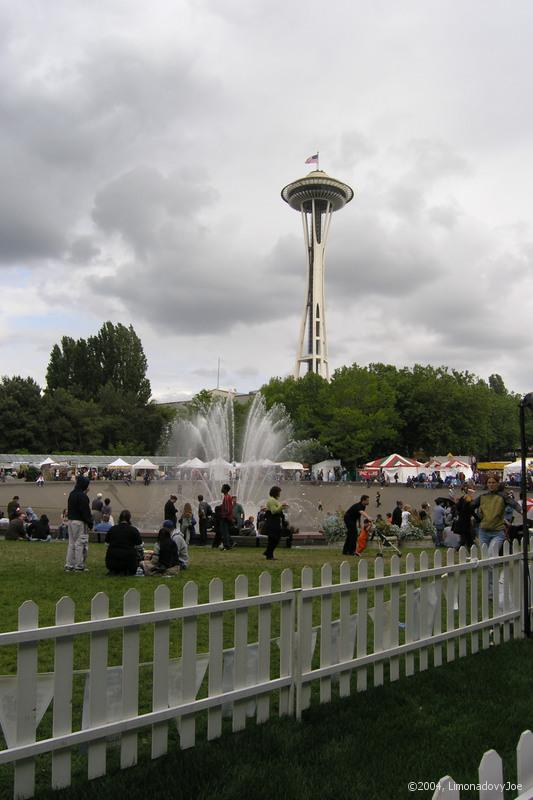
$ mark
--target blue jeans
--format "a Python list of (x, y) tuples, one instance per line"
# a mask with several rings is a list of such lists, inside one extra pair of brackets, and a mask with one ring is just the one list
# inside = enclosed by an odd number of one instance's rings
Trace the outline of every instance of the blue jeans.
[[(489, 555), (498, 555), (500, 548), (505, 540), (505, 534), (504, 530), (490, 531), (492, 530), (485, 530), (480, 527), (478, 533), (480, 544), (482, 545), (486, 544), (489, 549)], [(493, 586), (493, 568), (489, 572), (489, 595), (492, 594)]]

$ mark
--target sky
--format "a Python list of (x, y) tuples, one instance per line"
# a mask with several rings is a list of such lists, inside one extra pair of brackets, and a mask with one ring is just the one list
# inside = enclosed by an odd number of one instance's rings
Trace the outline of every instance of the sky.
[(175, 0), (87, 2), (83, 0), (0, 0), (0, 263), (2, 310), (0, 317), (0, 374), (31, 376), (43, 387), (51, 347), (65, 335), (77, 338), (95, 334), (106, 320), (133, 326), (143, 342), (154, 399), (179, 400), (216, 385), (219, 357), (221, 386), (247, 392), (293, 372), (306, 284), (306, 264), (301, 219), (280, 197), (281, 188), (312, 170), (304, 160), (319, 149), (321, 169), (354, 188), (355, 199), (333, 217), (326, 253), (326, 300), (330, 370), (353, 363), (432, 364), (473, 372), (483, 378), (499, 372), (510, 390), (526, 392), (533, 390), (531, 324), (533, 269), (532, 193), (533, 177), (533, 106), (531, 99), (533, 4), (527, 0), (401, 0), (307, 0)]

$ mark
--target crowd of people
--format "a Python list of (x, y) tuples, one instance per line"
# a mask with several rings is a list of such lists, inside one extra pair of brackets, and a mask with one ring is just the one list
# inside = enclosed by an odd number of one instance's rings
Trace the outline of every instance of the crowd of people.
[[(516, 500), (513, 491), (502, 484), (497, 475), (489, 475), (483, 492), (476, 497), (471, 486), (465, 483), (461, 488), (460, 494), (435, 498), (433, 506), (424, 501), (419, 509), (401, 500), (397, 500), (394, 510), (386, 513), (385, 518), (379, 512), (374, 520), (367, 511), (371, 499), (366, 493), (345, 512), (344, 521), (347, 533), (342, 554), (360, 557), (367, 545), (368, 539), (373, 537), (374, 527), (379, 526), (380, 533), (398, 534), (410, 526), (419, 526), (431, 533), (436, 547), (471, 547), (477, 539), (480, 545), (486, 545), (493, 551), (500, 551), (504, 541), (520, 540), (522, 535), (522, 524), (513, 524), (515, 512), (522, 516), (521, 500)], [(376, 497), (376, 508), (381, 507), (381, 496), (378, 490)]]

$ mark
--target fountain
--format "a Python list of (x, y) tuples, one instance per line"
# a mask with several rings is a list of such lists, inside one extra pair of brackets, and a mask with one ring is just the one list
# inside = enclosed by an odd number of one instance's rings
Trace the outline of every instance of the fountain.
[(204, 486), (203, 493), (211, 503), (219, 503), (221, 483), (228, 482), (247, 513), (255, 514), (259, 505), (265, 500), (270, 486), (280, 478), (280, 470), (275, 462), (280, 460), (292, 436), (292, 423), (285, 409), (278, 404), (267, 410), (264, 398), (259, 392), (255, 397), (249, 410), (241, 442), (236, 441), (235, 416), (232, 398), (214, 402), (208, 409), (198, 412), (191, 420), (182, 420), (178, 423), (177, 436), (179, 453), (189, 456), (183, 468), (188, 469), (192, 458), (202, 459), (204, 466), (194, 470)]

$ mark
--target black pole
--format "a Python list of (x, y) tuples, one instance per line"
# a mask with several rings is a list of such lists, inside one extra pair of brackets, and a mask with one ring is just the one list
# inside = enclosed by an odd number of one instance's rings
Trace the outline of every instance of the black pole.
[(529, 396), (528, 394), (520, 403), (520, 427), (521, 449), (521, 482), (523, 535), (522, 539), (523, 553), (523, 597), (524, 635), (531, 638), (531, 625), (529, 604), (530, 600), (529, 596), (530, 592), (529, 587), (529, 530), (527, 502), (527, 478), (526, 465), (527, 449), (525, 431), (525, 409), (526, 401)]

